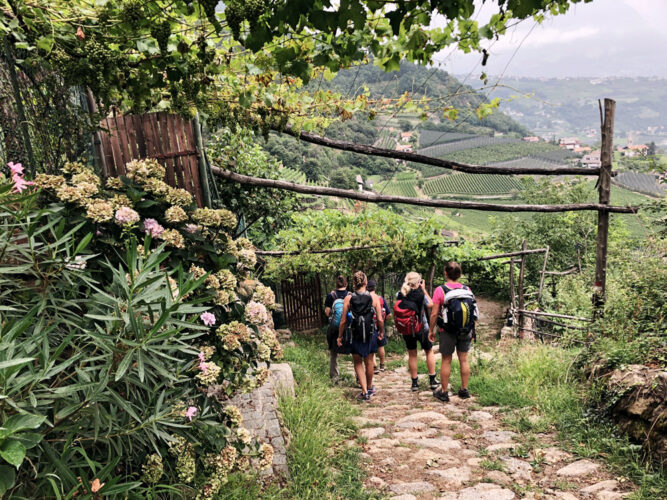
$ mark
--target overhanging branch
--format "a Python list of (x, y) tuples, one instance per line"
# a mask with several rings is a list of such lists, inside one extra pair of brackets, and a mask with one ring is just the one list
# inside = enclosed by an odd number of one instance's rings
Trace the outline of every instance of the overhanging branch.
[(226, 179), (242, 184), (286, 190), (306, 194), (327, 196), (352, 199), (373, 203), (397, 203), (428, 207), (462, 209), (472, 209), (484, 211), (509, 212), (552, 212), (585, 211), (594, 210), (615, 213), (636, 213), (639, 208), (630, 206), (626, 207), (614, 206), (595, 203), (562, 204), (552, 205), (537, 205), (529, 204), (507, 205), (478, 202), (426, 199), (385, 195), (369, 192), (363, 192), (327, 187), (302, 185), (286, 181), (254, 177), (236, 173), (215, 166), (211, 166), (212, 173)]
[(306, 132), (299, 132), (288, 127), (281, 131), (275, 130), (307, 142), (330, 148), (367, 155), (389, 158), (424, 164), (467, 173), (480, 174), (492, 174), (505, 175), (509, 174), (528, 175), (577, 175), (598, 176), (601, 168), (595, 167), (545, 166), (541, 167), (493, 166), (473, 165), (456, 162), (440, 158), (435, 158), (416, 153), (395, 150), (331, 139)]

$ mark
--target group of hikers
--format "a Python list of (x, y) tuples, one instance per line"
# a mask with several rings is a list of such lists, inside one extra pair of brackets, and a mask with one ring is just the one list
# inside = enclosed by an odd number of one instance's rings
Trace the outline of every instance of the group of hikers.
[[(443, 402), (449, 402), (448, 388), (453, 355), (456, 351), (460, 363), (461, 385), (457, 395), (461, 398), (470, 398), (468, 384), (470, 373), (468, 354), (475, 335), (475, 322), (479, 315), (475, 298), (469, 287), (459, 282), (462, 273), (461, 266), (456, 262), (448, 262), (444, 273), (445, 283), (437, 287), (430, 298), (420, 273), (414, 272), (407, 273), (392, 310), (383, 296), (377, 295), (375, 281), (369, 280), (363, 271), (356, 272), (352, 279), (353, 292), (348, 291), (348, 282), (344, 275), (338, 276), (335, 289), (325, 299), (325, 313), (329, 319), (327, 338), (330, 356), (330, 378), (336, 383), (339, 377), (338, 356), (344, 354), (352, 354), (357, 381), (361, 389), (360, 400), (369, 401), (376, 392), (373, 382), (373, 376), (385, 370), (385, 346), (387, 342), (385, 327), (387, 317), (393, 315), (395, 327), (404, 340), (408, 353), (408, 369), (412, 380), (411, 391), (419, 391), (418, 364), (418, 343), (424, 351), (429, 378), (429, 386), (435, 398)], [(442, 357), (440, 381), (437, 380), (435, 357), (433, 348), (436, 338), (436, 331), (439, 335), (439, 350)], [(379, 366), (375, 359), (376, 352), (379, 358)]]

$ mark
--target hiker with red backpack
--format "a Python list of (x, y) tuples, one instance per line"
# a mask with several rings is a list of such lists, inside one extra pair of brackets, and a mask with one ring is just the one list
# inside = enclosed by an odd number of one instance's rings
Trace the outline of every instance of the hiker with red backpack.
[[(382, 309), (383, 322), (386, 324), (386, 318), (391, 315), (391, 311), (384, 297), (376, 294), (376, 282), (373, 280), (368, 280), (367, 286), (367, 290), (375, 300), (376, 299), (380, 301)], [(380, 339), (378, 335), (377, 346), (377, 352), (379, 359), (379, 366), (376, 361), (374, 370), (374, 374), (378, 374), (381, 372), (385, 371), (385, 347), (387, 344), (387, 336), (385, 335)]]
[(441, 368), (441, 387), (435, 390), (433, 396), (443, 402), (449, 402), (448, 388), (453, 354), (455, 350), (460, 363), (461, 387), (458, 392), (459, 397), (465, 399), (470, 398), (468, 387), (470, 372), (468, 353), (475, 335), (475, 323), (479, 315), (475, 297), (470, 288), (459, 282), (462, 272), (460, 265), (456, 262), (450, 262), (446, 265), (445, 272), (446, 283), (435, 290), (433, 297), (434, 306), (431, 313), (430, 324), (431, 331), (430, 336), (431, 341), (435, 340), (436, 326), (439, 330), (439, 342), (442, 359)]
[(419, 391), (417, 348), (418, 341), (426, 355), (426, 362), (429, 375), (429, 387), (434, 390), (439, 384), (436, 378), (434, 353), (432, 349), (433, 343), (429, 336), (429, 328), (427, 311), (431, 310), (431, 299), (426, 291), (424, 282), (419, 273), (411, 272), (406, 275), (400, 291), (397, 295), (397, 300), (394, 306), (394, 322), (396, 330), (403, 336), (409, 355), (408, 366), (412, 382), (411, 391)]
[(327, 295), (324, 305), (325, 309), (325, 314), (329, 319), (329, 325), (326, 336), (329, 350), (329, 360), (330, 378), (333, 384), (337, 383), (339, 379), (338, 358), (338, 354), (349, 354), (349, 350), (345, 353), (345, 349), (337, 345), (338, 332), (343, 314), (343, 304), (344, 300), (350, 293), (347, 289), (348, 283), (345, 276), (339, 275), (336, 280), (336, 289)]
[(340, 348), (345, 344), (349, 344), (353, 359), (355, 372), (361, 386), (360, 400), (369, 401), (371, 396), (376, 392), (373, 386), (374, 358), (374, 348), (375, 340), (384, 338), (384, 324), (380, 300), (371, 296), (367, 289), (367, 277), (361, 270), (353, 275), (353, 283), (354, 293), (344, 298), (343, 311), (337, 343)]

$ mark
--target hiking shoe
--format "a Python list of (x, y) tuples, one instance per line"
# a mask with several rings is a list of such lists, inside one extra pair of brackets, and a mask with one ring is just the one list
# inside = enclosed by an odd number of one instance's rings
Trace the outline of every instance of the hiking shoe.
[(380, 371), (381, 371), (379, 366), (377, 365), (375, 365), (374, 370), (374, 374), (376, 374), (376, 375), (380, 373)]
[(379, 368), (381, 372), (384, 372), (385, 370), (385, 366), (384, 364), (380, 364), (380, 368)]
[(436, 377), (431, 377), (433, 378), (430, 378), (429, 388), (432, 390), (434, 390), (441, 386), (440, 381), (437, 380)]
[(361, 401), (369, 401), (370, 399), (370, 395), (367, 393), (362, 392), (358, 395), (357, 399)]
[(447, 392), (443, 392), (442, 389), (438, 389), (433, 392), (433, 396), (437, 399), (443, 402), (449, 402), (449, 397)]
[(471, 396), (468, 389), (463, 389), (463, 388), (459, 390), (458, 393), (459, 398), (466, 399), (470, 398)]
[(374, 396), (377, 392), (375, 388), (374, 387), (370, 387), (372, 388), (369, 388), (367, 393), (369, 397), (372, 396)]
[(413, 379), (412, 382), (411, 389), (414, 393), (415, 392), (419, 390), (419, 384), (418, 379)]

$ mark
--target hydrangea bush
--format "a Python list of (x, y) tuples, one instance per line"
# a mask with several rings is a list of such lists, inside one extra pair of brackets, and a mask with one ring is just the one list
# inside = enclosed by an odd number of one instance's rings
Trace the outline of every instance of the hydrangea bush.
[[(0, 427), (18, 415), (31, 415), (41, 439), (25, 443), (23, 456), (5, 464), (0, 453), (0, 472), (17, 469), (4, 489), (27, 495), (131, 491), (143, 498), (176, 486), (184, 497), (211, 498), (217, 494), (231, 472), (249, 470), (252, 455), (262, 467), (271, 465), (273, 451), (270, 446), (251, 443), (239, 411), (227, 401), (240, 391), (249, 391), (267, 381), (269, 363), (282, 355), (270, 315), (276, 301), (272, 291), (251, 277), (256, 261), (253, 245), (247, 239), (233, 239), (228, 232), (236, 228), (235, 214), (223, 209), (197, 208), (190, 193), (164, 183), (165, 169), (154, 160), (128, 162), (125, 176), (103, 180), (80, 163), (67, 163), (61, 175), (38, 175), (34, 181), (37, 189), (25, 196), (10, 195), (9, 187), (0, 193), (5, 251), (0, 262), (0, 278), (7, 287), (0, 297), (0, 342), (4, 349), (0, 355), (0, 381), (6, 388), (11, 378), (26, 381), (3, 393), (12, 403), (0, 399)], [(59, 482), (48, 481), (49, 474), (59, 477)]]

